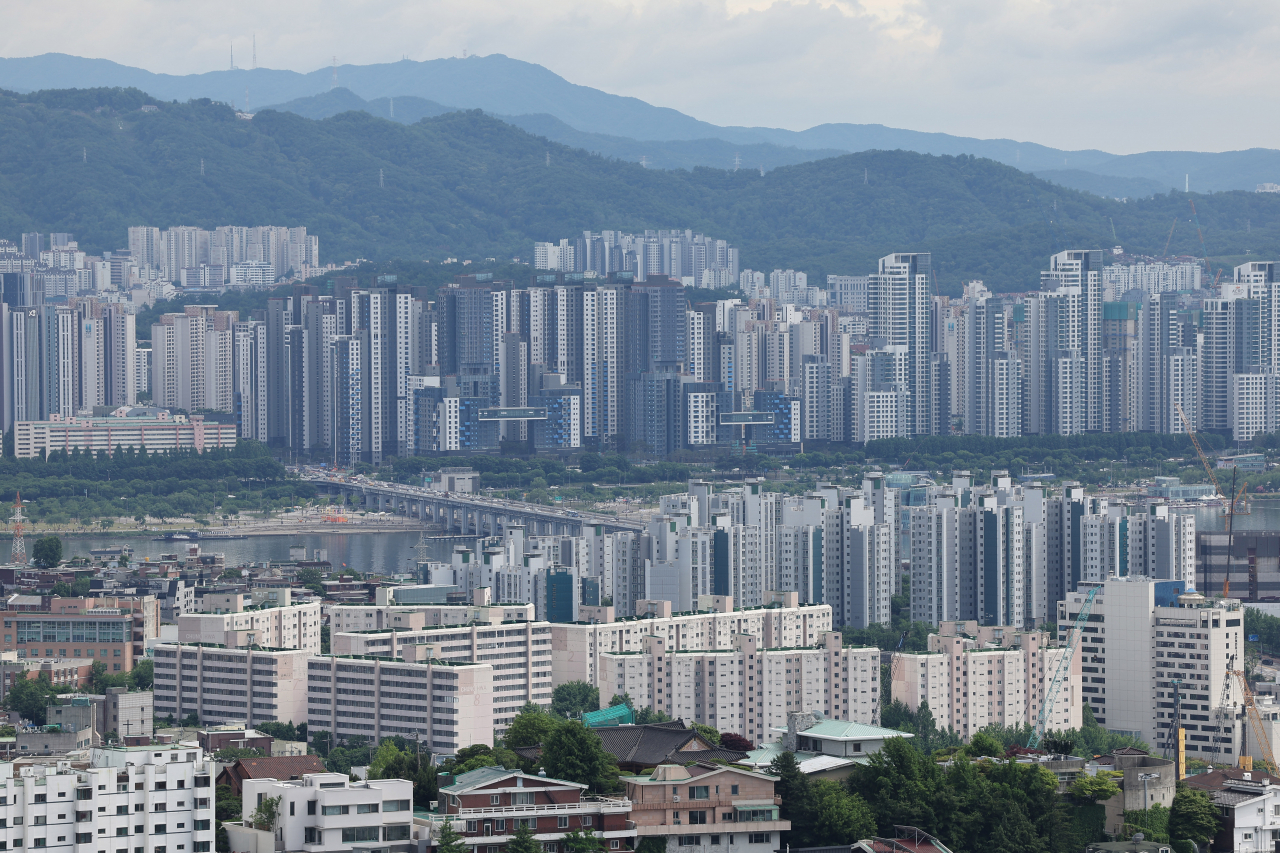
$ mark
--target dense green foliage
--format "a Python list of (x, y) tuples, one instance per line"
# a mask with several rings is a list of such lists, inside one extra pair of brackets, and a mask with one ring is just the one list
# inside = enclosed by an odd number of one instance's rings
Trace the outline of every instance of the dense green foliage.
[(35, 541), (32, 551), (33, 559), (38, 566), (45, 568), (55, 567), (59, 565), (62, 559), (63, 549), (61, 539), (56, 536), (46, 536)]
[(277, 739), (291, 741), (307, 742), (307, 723), (300, 723), (296, 727), (291, 723), (268, 721), (255, 723), (254, 728), (258, 731)]
[(796, 847), (823, 846), (846, 846), (876, 833), (875, 818), (862, 797), (849, 791), (838, 783), (830, 780), (815, 780), (802, 773), (793, 753), (785, 752), (777, 756), (770, 765), (769, 772), (776, 777), (775, 794), (781, 798), (781, 818), (791, 821), (792, 829), (782, 834), (784, 844)]
[(0, 457), (0, 502), (11, 503), (20, 492), (32, 520), (52, 524), (67, 524), (71, 518), (84, 520), (125, 516), (167, 518), (278, 508), (316, 497), (315, 486), (289, 478), (283, 466), (273, 458), (265, 446), (250, 440), (240, 440), (234, 449), (149, 455), (121, 449), (111, 456), (57, 452), (47, 460)]
[(541, 765), (550, 777), (587, 785), (595, 794), (610, 791), (618, 787), (618, 769), (613, 756), (606, 751), (598, 734), (575, 720), (567, 720), (555, 728), (542, 744)]
[[(407, 126), (352, 111), (319, 122), (271, 109), (239, 121), (230, 108), (204, 100), (139, 111), (151, 98), (130, 89), (0, 94), (0, 232), (70, 230), (90, 252), (121, 247), (128, 227), (140, 222), (204, 226), (246, 222), (308, 226), (328, 258), (528, 257), (534, 240), (555, 239), (588, 229), (696, 228), (741, 246), (743, 267), (804, 269), (819, 282), (824, 274), (871, 272), (877, 258), (892, 251), (932, 251), (940, 291), (958, 294), (962, 280), (980, 278), (999, 290), (1020, 290), (1035, 284), (1048, 254), (1069, 247), (1109, 247), (1118, 238), (1130, 252), (1161, 253), (1172, 221), (1190, 217), (1185, 194), (1171, 193), (1125, 204), (1057, 186), (991, 160), (874, 150), (757, 173), (700, 168), (689, 171), (650, 170), (549, 142), (475, 111), (450, 113)], [(1265, 193), (1229, 192), (1195, 197), (1206, 244), (1215, 262), (1231, 264), (1250, 251), (1263, 257), (1280, 249), (1280, 199)], [(1171, 252), (1203, 253), (1195, 227), (1175, 229)]]
[(1168, 827), (1169, 835), (1172, 839), (1193, 841), (1202, 846), (1212, 840), (1219, 830), (1219, 811), (1207, 794), (1203, 791), (1179, 784), (1168, 817)]
[(48, 673), (41, 672), (36, 679), (19, 678), (14, 680), (7, 693), (3, 703), (6, 710), (17, 712), (25, 719), (36, 725), (43, 725), (46, 721), (46, 710), (49, 704), (56, 703), (59, 689), (53, 685)]
[(553, 713), (565, 718), (579, 718), (586, 712), (599, 710), (599, 689), (586, 681), (571, 681), (556, 686), (553, 691), (551, 709)]
[(1253, 607), (1244, 607), (1244, 632), (1246, 637), (1257, 635), (1261, 649), (1269, 649), (1273, 653), (1280, 648), (1280, 617), (1269, 615)]
[(963, 752), (946, 768), (926, 757), (903, 739), (889, 739), (881, 752), (871, 755), (867, 764), (856, 768), (847, 781), (847, 790), (865, 802), (874, 818), (877, 834), (892, 837), (894, 825), (914, 825), (940, 838), (954, 853), (1075, 853), (1087, 843), (1101, 838), (1079, 830), (1078, 825), (1093, 826), (1092, 820), (1076, 822), (1073, 807), (1057, 794), (1057, 780), (1053, 774), (1038, 765), (987, 760), (972, 762)]
[(1136, 832), (1142, 832), (1146, 840), (1161, 843), (1169, 843), (1169, 823), (1170, 809), (1156, 802), (1148, 810), (1126, 811), (1124, 815), (1125, 833), (1131, 835)]
[(531, 702), (526, 702), (520, 713), (515, 716), (506, 731), (503, 741), (506, 747), (513, 748), (536, 746), (542, 743), (560, 723), (559, 719)]

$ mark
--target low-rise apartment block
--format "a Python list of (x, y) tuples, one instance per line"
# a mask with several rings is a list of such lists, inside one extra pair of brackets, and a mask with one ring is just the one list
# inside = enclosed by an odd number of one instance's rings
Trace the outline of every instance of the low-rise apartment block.
[[(90, 768), (75, 770), (68, 764), (22, 766), (15, 777), (0, 779), (0, 841), (7, 850), (46, 848), (68, 850), (109, 850), (133, 853), (211, 853), (214, 839), (214, 810), (211, 765), (204, 761), (199, 751), (165, 747), (94, 749)], [(128, 760), (120, 760), (120, 753), (127, 750)]]
[(630, 850), (629, 840), (636, 834), (627, 821), (633, 804), (623, 796), (586, 796), (586, 785), (494, 767), (486, 767), (460, 775), (449, 785), (442, 783), (438, 811), (430, 816), (428, 824), (432, 837), (437, 837), (443, 823), (449, 820), (468, 843), (476, 845), (500, 845), (510, 842), (517, 828), (529, 827), (545, 850), (553, 850), (566, 833), (577, 831), (593, 834), (611, 851)]
[[(979, 626), (976, 622), (942, 622), (939, 633), (929, 636), (929, 653), (897, 653), (892, 697), (915, 711), (925, 700), (940, 728), (950, 728), (966, 739), (984, 727), (993, 724), (1016, 726), (1036, 723), (1055, 672), (1066, 651), (1064, 646), (1049, 645), (1053, 637), (1043, 632), (1020, 632), (1014, 627)], [(1082, 718), (1081, 654), (1074, 655), (1069, 672), (1058, 693), (1048, 721), (1048, 729), (1079, 728)]]
[(495, 736), (494, 707), (494, 672), (493, 665), (435, 660), (420, 663), (365, 657), (312, 657), (307, 664), (305, 681), (299, 676), (299, 689), (306, 689), (307, 711), (305, 718), (311, 733), (329, 731), (339, 738), (362, 736), (376, 742), (393, 734), (417, 740), (435, 752), (452, 752), (476, 744), (492, 744)]
[(156, 596), (134, 597), (73, 598), (20, 596), (14, 598), (39, 599), (39, 609), (7, 610), (3, 615), (3, 651), (16, 650), (18, 659), (61, 658), (83, 658), (103, 662), (111, 673), (131, 671), (135, 660), (143, 658), (146, 641), (157, 637), (161, 617)]
[(181, 720), (192, 714), (203, 724), (244, 724), (250, 727), (256, 722), (276, 721), (296, 724), (307, 720), (307, 661), (313, 654), (305, 649), (265, 649), (181, 642), (156, 644), (154, 651), (154, 699), (156, 716)]
[(728, 648), (709, 650), (671, 650), (665, 637), (651, 635), (645, 638), (643, 652), (608, 652), (602, 656), (597, 682), (601, 697), (628, 694), (636, 707), (652, 707), (674, 718), (710, 725), (721, 731), (738, 733), (757, 744), (777, 739), (779, 726), (785, 731), (789, 712), (818, 711), (831, 718), (873, 723), (879, 690), (879, 649), (843, 647), (840, 633), (828, 632), (812, 647), (765, 648), (756, 635), (738, 634), (731, 638)]
[(244, 824), (225, 823), (233, 850), (265, 849), (255, 843), (255, 836), (265, 836), (266, 845), (272, 845), (271, 833), (254, 830), (248, 825), (254, 811), (264, 799), (279, 797), (277, 838), (283, 849), (313, 853), (347, 853), (353, 849), (410, 850), (413, 831), (413, 785), (408, 780), (351, 781), (347, 774), (317, 773), (290, 780), (245, 779), (241, 804)]
[(667, 853), (773, 853), (779, 849), (780, 833), (791, 829), (791, 822), (780, 818), (781, 799), (774, 794), (774, 778), (764, 774), (725, 765), (697, 763), (691, 766), (660, 765), (647, 775), (623, 777), (637, 839), (655, 837), (665, 840)]
[(276, 607), (261, 606), (221, 613), (188, 613), (178, 618), (179, 641), (186, 643), (204, 643), (238, 647), (252, 645), (273, 649), (300, 649), (319, 655), (321, 648), (321, 604), (316, 602)]

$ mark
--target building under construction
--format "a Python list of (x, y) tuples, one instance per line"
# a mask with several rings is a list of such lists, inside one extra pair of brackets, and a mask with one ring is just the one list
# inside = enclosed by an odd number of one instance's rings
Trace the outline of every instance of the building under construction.
[(1280, 601), (1280, 531), (1237, 530), (1233, 533), (1221, 532), (1196, 532), (1196, 588), (1208, 595), (1223, 591), (1224, 583), (1229, 582), (1229, 596), (1244, 601)]

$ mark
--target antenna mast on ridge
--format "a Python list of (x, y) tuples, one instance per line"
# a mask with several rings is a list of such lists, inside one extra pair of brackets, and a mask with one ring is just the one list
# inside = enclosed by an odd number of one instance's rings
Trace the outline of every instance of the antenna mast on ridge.
[(251, 69), (256, 69), (256, 33), (254, 33), (252, 43), (252, 50)]
[(336, 54), (333, 58), (332, 75), (331, 89), (337, 88), (338, 84), (338, 80), (336, 60)]
[(25, 519), (22, 513), (22, 501), (18, 492), (15, 498), (14, 510), (10, 520), (13, 537), (12, 541), (10, 563), (16, 565), (25, 565), (28, 561), (24, 537), (24, 525)]

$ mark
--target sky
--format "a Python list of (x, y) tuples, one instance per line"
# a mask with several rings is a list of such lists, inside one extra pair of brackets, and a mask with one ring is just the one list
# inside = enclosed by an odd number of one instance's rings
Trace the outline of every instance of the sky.
[(62, 0), (58, 3), (7, 0), (0, 55), (12, 57), (58, 52), (107, 59), (157, 72), (184, 74), (227, 68), (232, 43), (240, 66), (246, 68), (255, 33), (259, 66), (307, 72), (330, 63), (359, 64), (497, 53), (540, 64), (570, 81), (672, 108), (714, 124), (804, 128), (828, 122), (867, 123), (985, 138), (1013, 138), (1066, 149), (1099, 148), (1119, 154), (1150, 150), (1228, 150), (1275, 146), (1280, 114), (1269, 106), (1280, 71), (1280, 54), (1270, 48), (1280, 33), (1280, 5), (1270, 0), (1240, 0), (1221, 6), (1187, 0), (822, 0), (807, 3), (752, 0), (260, 0)]

